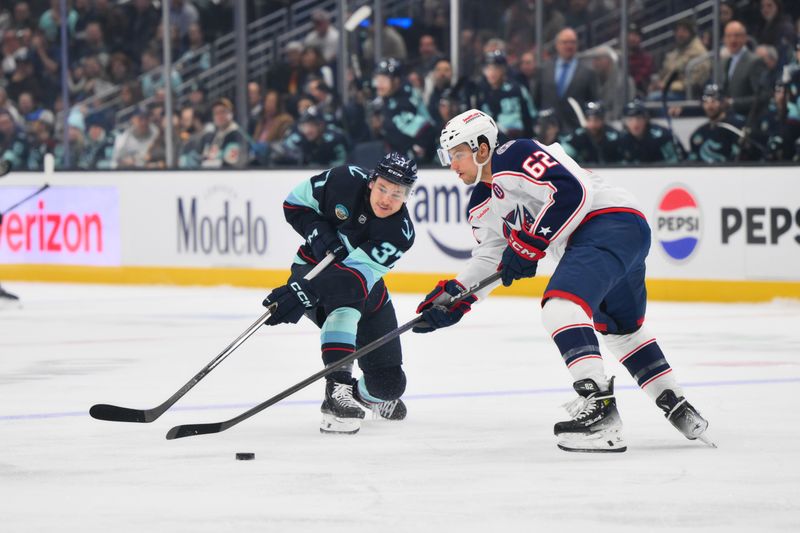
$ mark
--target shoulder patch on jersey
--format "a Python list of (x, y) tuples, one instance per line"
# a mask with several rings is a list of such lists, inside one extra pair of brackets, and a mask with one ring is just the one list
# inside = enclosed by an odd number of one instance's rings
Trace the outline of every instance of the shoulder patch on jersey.
[(499, 155), (504, 153), (510, 146), (514, 144), (515, 140), (510, 140), (505, 143), (495, 151)]
[(502, 188), (499, 184), (495, 183), (492, 186), (493, 193), (497, 198), (502, 199), (504, 198), (505, 194), (504, 190)]
[(334, 209), (336, 217), (341, 220), (346, 220), (349, 216), (349, 211), (345, 205), (341, 204), (337, 204)]

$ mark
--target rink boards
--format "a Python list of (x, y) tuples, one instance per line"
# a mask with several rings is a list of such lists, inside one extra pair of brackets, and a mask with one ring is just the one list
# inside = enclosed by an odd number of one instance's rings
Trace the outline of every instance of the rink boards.
[[(284, 220), (281, 203), (291, 188), (316, 171), (252, 171), (59, 173), (49, 177), (51, 187), (43, 194), (5, 215), (0, 230), (0, 280), (209, 285), (274, 286), (284, 282), (299, 238)], [(607, 181), (633, 191), (653, 230), (653, 242), (648, 262), (648, 288), (653, 299), (689, 301), (757, 301), (783, 297), (800, 298), (800, 169), (796, 167), (687, 168), (607, 169), (600, 171)], [(465, 213), (470, 191), (447, 170), (421, 170), (419, 184), (408, 205), (416, 233), (415, 244), (388, 278), (390, 289), (397, 292), (426, 292), (436, 281), (459, 272), (474, 243)], [(45, 177), (37, 174), (20, 174), (7, 178), (0, 190), (0, 212), (36, 190)], [(497, 291), (501, 294), (540, 295), (553, 268), (545, 259), (538, 277)]]

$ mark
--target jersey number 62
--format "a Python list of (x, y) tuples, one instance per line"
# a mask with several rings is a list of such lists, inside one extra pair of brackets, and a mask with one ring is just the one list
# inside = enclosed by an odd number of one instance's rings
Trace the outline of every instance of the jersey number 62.
[(537, 180), (541, 178), (548, 168), (552, 168), (558, 165), (558, 162), (553, 160), (550, 155), (542, 151), (536, 151), (522, 163), (522, 168), (532, 177)]

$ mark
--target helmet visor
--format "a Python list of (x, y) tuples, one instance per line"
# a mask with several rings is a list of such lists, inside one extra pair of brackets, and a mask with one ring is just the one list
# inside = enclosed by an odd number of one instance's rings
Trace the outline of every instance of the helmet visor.
[(449, 167), (452, 161), (449, 151), (443, 148), (438, 148), (437, 152), (438, 156), (440, 162), (443, 167)]

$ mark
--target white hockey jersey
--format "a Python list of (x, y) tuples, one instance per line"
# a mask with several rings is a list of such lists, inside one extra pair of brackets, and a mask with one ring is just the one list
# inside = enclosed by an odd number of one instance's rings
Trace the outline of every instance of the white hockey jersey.
[[(481, 182), (477, 184), (470, 199), (468, 217), (478, 244), (474, 249), (466, 266), (455, 279), (468, 287), (496, 272), (507, 244), (506, 238), (512, 229), (520, 229), (549, 241), (546, 253), (558, 261), (563, 254), (570, 236), (582, 223), (599, 214), (611, 212), (631, 212), (641, 214), (633, 196), (627, 190), (606, 184), (599, 175), (582, 168), (568, 156), (559, 144), (543, 145), (532, 139), (521, 139), (508, 142), (498, 148), (492, 158), (492, 183)], [(486, 296), (496, 285), (478, 293), (479, 298)]]

